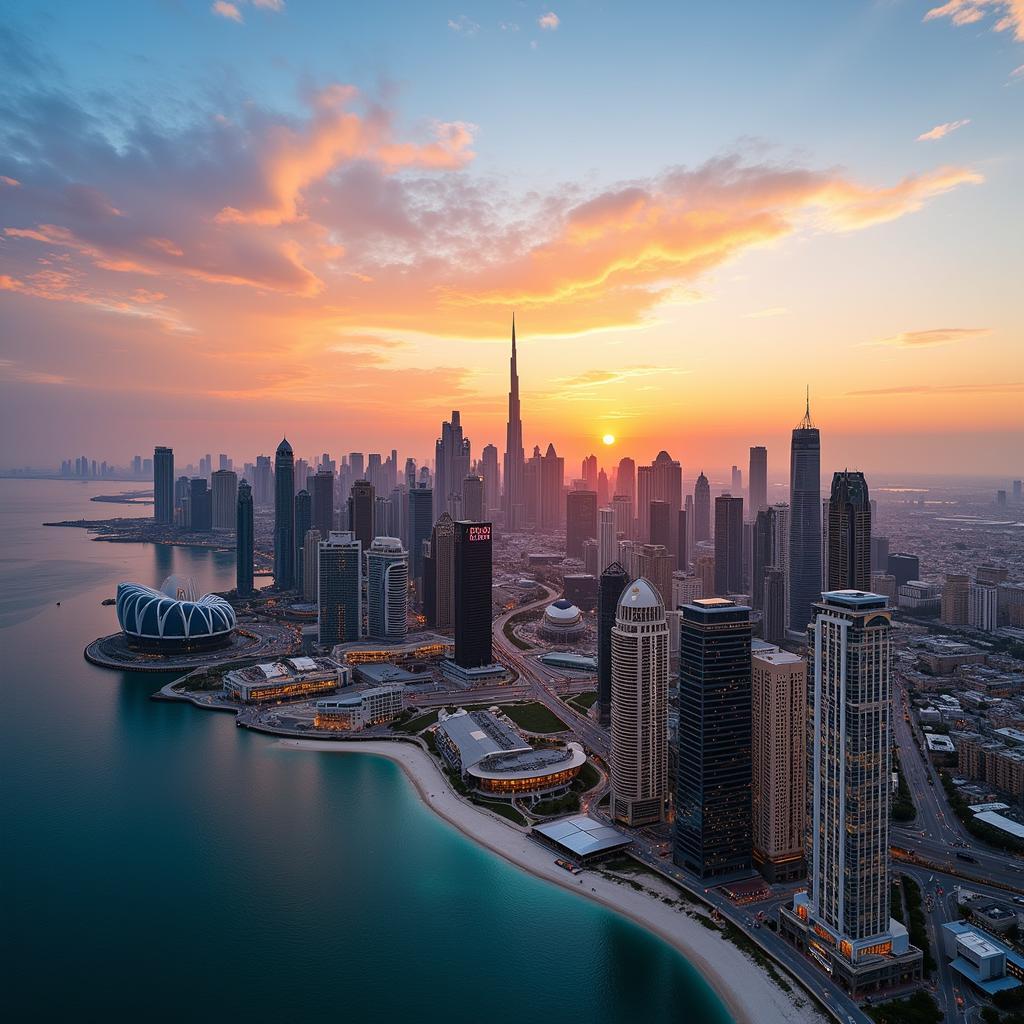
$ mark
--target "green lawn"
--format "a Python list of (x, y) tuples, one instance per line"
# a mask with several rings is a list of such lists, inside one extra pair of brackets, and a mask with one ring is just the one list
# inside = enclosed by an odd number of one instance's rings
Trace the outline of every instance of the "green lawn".
[(415, 734), (420, 732), (437, 721), (438, 715), (438, 710), (433, 710), (404, 722), (395, 725), (394, 730), (409, 734)]
[(584, 792), (592, 788), (597, 785), (601, 778), (600, 773), (588, 759), (583, 765), (578, 776), (574, 783), (574, 787), (578, 785), (579, 791)]
[(596, 691), (587, 691), (568, 698), (566, 702), (584, 714), (590, 709), (597, 699)]
[(875, 1006), (865, 1007), (865, 1012), (874, 1020), (882, 1024), (939, 1024), (944, 1018), (931, 995), (924, 991), (918, 991), (906, 999), (892, 1001)]
[(510, 804), (502, 802), (496, 802), (474, 799), (474, 803), (479, 806), (488, 809), (513, 822), (519, 825), (526, 825), (526, 820), (520, 812)]
[(579, 795), (571, 791), (560, 796), (539, 801), (531, 807), (532, 812), (538, 816), (546, 816), (560, 814), (568, 814), (579, 810)]
[(564, 731), (568, 728), (565, 723), (555, 715), (544, 705), (539, 702), (503, 705), (501, 710), (514, 722), (522, 728), (530, 732), (541, 733), (552, 733)]

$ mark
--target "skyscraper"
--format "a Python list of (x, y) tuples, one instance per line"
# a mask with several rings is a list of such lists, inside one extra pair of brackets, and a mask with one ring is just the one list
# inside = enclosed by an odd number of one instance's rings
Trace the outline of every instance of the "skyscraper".
[(214, 530), (233, 530), (236, 525), (236, 511), (238, 487), (238, 477), (232, 470), (221, 469), (211, 473), (212, 489), (212, 525)]
[(617, 493), (612, 500), (612, 506), (615, 516), (616, 532), (621, 534), (628, 539), (632, 539), (635, 527), (632, 499), (627, 495)]
[(364, 551), (368, 549), (375, 535), (376, 497), (374, 488), (368, 480), (356, 480), (352, 487), (348, 502), (350, 530), (360, 542)]
[(887, 565), (887, 572), (895, 577), (897, 589), (911, 581), (920, 579), (920, 564), (918, 556), (906, 553), (893, 553), (888, 556)]
[(158, 446), (154, 448), (154, 520), (159, 523), (170, 525), (174, 523), (174, 460), (173, 451), (170, 447)]
[(742, 472), (740, 468), (734, 465), (731, 468), (731, 492), (739, 496), (742, 494)]
[(871, 567), (871, 511), (866, 480), (861, 472), (842, 471), (834, 474), (828, 508), (828, 526), (827, 589), (831, 591), (850, 589), (866, 591), (870, 590)]
[(334, 489), (335, 479), (333, 470), (322, 468), (313, 476), (312, 485), (312, 526), (318, 530), (323, 537), (327, 537), (334, 527)]
[(672, 576), (675, 566), (675, 559), (665, 545), (645, 544), (634, 549), (634, 574), (636, 578), (643, 577), (654, 587), (665, 606), (671, 602), (672, 592)]
[(563, 504), (564, 476), (564, 459), (558, 456), (553, 443), (549, 443), (546, 453), (541, 459), (538, 527), (545, 529), (557, 529), (561, 522)]
[(294, 456), (292, 447), (284, 438), (276, 450), (274, 481), (275, 503), (274, 552), (274, 572), (275, 586), (281, 590), (291, 589), (295, 582), (294, 563), (295, 544), (294, 527)]
[(367, 555), (367, 613), (368, 635), (375, 639), (394, 641), (404, 640), (407, 634), (408, 579), (408, 556), (399, 539), (387, 537), (376, 537)]
[(490, 523), (473, 523), (462, 521), (454, 523), (454, 547), (455, 555), (454, 578), (454, 604), (455, 664), (464, 669), (480, 668), (492, 663), (491, 629), (492, 593), (492, 531)]
[(207, 480), (203, 477), (191, 478), (189, 485), (189, 529), (194, 532), (208, 532), (212, 530), (213, 522), (212, 494), (207, 485)]
[(237, 487), (236, 520), (236, 590), (240, 596), (252, 594), (254, 587), (254, 528), (252, 490), (248, 482), (242, 481)]
[(685, 507), (677, 513), (677, 566), (681, 571), (689, 568), (690, 548), (689, 512)]
[(674, 861), (703, 879), (719, 878), (750, 871), (752, 850), (751, 817), (751, 630), (748, 607), (720, 598), (696, 600), (681, 609), (678, 757)]
[(670, 528), (670, 520), (671, 510), (668, 502), (661, 500), (653, 500), (648, 503), (648, 527), (646, 535), (650, 543), (664, 546), (667, 550), (671, 550), (672, 532)]
[(566, 499), (566, 556), (570, 558), (583, 559), (583, 542), (588, 539), (596, 539), (597, 531), (597, 496), (595, 491), (580, 490), (568, 492)]
[(304, 543), (306, 535), (312, 526), (312, 503), (310, 494), (306, 489), (302, 489), (297, 492), (294, 501), (294, 529), (295, 541), (294, 572), (295, 586), (301, 593), (304, 588)]
[(430, 543), (430, 555), (424, 558), (424, 610), (428, 625), (434, 628), (449, 628), (454, 624), (455, 610), (455, 552), (454, 547), (455, 525), (449, 513), (443, 513), (433, 526)]
[(667, 721), (669, 655), (669, 634), (663, 601), (648, 581), (642, 578), (625, 587), (619, 599), (615, 624), (611, 631), (611, 815), (618, 821), (634, 826), (662, 821), (668, 796)]
[(319, 551), (320, 543), (323, 538), (318, 529), (312, 528), (306, 532), (303, 544), (302, 554), (303, 572), (302, 599), (305, 604), (318, 604), (319, 566)]
[(525, 512), (525, 497), (522, 492), (524, 455), (517, 363), (515, 321), (513, 313), (512, 324), (512, 348), (510, 362), (510, 387), (508, 397), (508, 412), (506, 442), (503, 472), (504, 485), (503, 502), (505, 528), (510, 531), (523, 528)]
[(754, 523), (752, 558), (751, 606), (755, 609), (762, 609), (764, 605), (764, 578), (766, 569), (775, 565), (775, 511), (769, 507), (758, 511)]
[(441, 437), (437, 439), (435, 446), (435, 485), (433, 489), (436, 517), (446, 510), (453, 515), (461, 515), (463, 481), (469, 473), (470, 463), (470, 440), (464, 437), (459, 410), (453, 410), (450, 421), (443, 421)]
[(318, 613), (318, 643), (328, 646), (359, 640), (362, 634), (362, 549), (360, 541), (349, 531), (333, 531), (319, 546)]
[[(633, 459), (626, 457), (619, 460), (616, 476), (616, 493), (628, 497), (634, 508), (636, 507), (636, 467)], [(632, 533), (632, 530), (626, 532)]]
[(590, 490), (597, 491), (598, 475), (598, 463), (595, 455), (591, 454), (582, 460), (581, 475), (585, 490)]
[(694, 492), (694, 540), (695, 544), (711, 539), (711, 504), (709, 483), (702, 471), (696, 481)]
[(469, 521), (480, 522), (486, 518), (484, 507), (484, 483), (483, 478), (477, 475), (471, 474), (465, 477), (462, 487), (463, 495), (463, 518)]
[(942, 623), (946, 625), (967, 625), (969, 621), (969, 605), (970, 577), (965, 574), (951, 574), (947, 572), (941, 595), (941, 607), (940, 618)]
[(270, 457), (265, 455), (258, 455), (256, 460), (254, 482), (254, 505), (259, 508), (267, 508), (273, 506), (274, 500), (273, 471)]
[(764, 594), (762, 620), (762, 637), (766, 642), (778, 645), (784, 641), (786, 630), (786, 602), (788, 593), (785, 572), (780, 568), (770, 566), (765, 569), (763, 585)]
[(767, 507), (767, 449), (762, 446), (752, 446), (749, 450), (748, 484), (749, 490), (749, 516), (753, 517), (762, 509)]
[(810, 417), (808, 396), (805, 416), (792, 433), (790, 487), (790, 541), (789, 548), (790, 570), (789, 628), (799, 633), (804, 633), (811, 616), (813, 604), (820, 599), (822, 574), (822, 537), (820, 483), (820, 436)]
[(599, 578), (597, 621), (597, 715), (601, 725), (608, 726), (611, 722), (611, 694), (612, 660), (611, 635), (616, 619), (619, 599), (630, 580), (628, 573), (617, 560), (605, 567)]
[(407, 533), (410, 573), (413, 579), (420, 582), (420, 598), (423, 599), (422, 581), (423, 571), (423, 554), (424, 542), (429, 541), (432, 525), (432, 490), (419, 484), (408, 492), (409, 507)]
[(612, 508), (599, 508), (598, 513), (597, 539), (598, 543), (598, 574), (602, 573), (606, 567), (616, 560), (618, 549), (615, 526), (615, 515)]
[(811, 671), (810, 718), (807, 736), (809, 889), (796, 895), (792, 912), (784, 909), (779, 917), (782, 930), (804, 947), (813, 940), (817, 958), (841, 985), (854, 996), (920, 978), (921, 953), (909, 946), (906, 928), (890, 921), (889, 820), (891, 756), (890, 704), (891, 688), (891, 616), (884, 597), (858, 591), (824, 592), (807, 630)]
[(769, 882), (786, 881), (801, 877), (805, 871), (804, 848), (806, 797), (806, 663), (803, 658), (785, 651), (774, 649), (752, 653), (752, 791), (753, 859), (755, 865)]
[[(494, 444), (487, 444), (482, 450), (480, 462), (480, 472), (484, 480), (485, 502), (485, 518), (489, 517), (500, 508), (500, 477), (498, 459), (498, 450)], [(413, 485), (411, 483), (408, 488), (412, 490)]]
[(742, 593), (743, 588), (743, 499), (725, 494), (715, 498), (715, 593), (720, 596)]

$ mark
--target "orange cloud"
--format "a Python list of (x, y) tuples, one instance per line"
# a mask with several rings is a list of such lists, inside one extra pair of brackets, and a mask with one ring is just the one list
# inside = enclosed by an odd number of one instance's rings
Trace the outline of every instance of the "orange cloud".
[(970, 119), (961, 119), (954, 121), (940, 124), (927, 131), (918, 136), (916, 141), (936, 141), (941, 139), (960, 128), (968, 125), (971, 123)]
[(275, 124), (251, 142), (266, 199), (264, 203), (244, 209), (225, 206), (216, 217), (219, 222), (274, 226), (301, 218), (300, 204), (304, 190), (343, 164), (358, 160), (373, 160), (391, 170), (405, 167), (451, 170), (462, 167), (476, 156), (471, 149), (474, 127), (463, 122), (440, 123), (435, 126), (436, 140), (425, 145), (391, 142), (388, 118), (380, 111), (363, 116), (346, 109), (359, 93), (354, 86), (334, 85), (313, 96), (313, 117), (304, 129), (294, 129), (282, 124)]
[(234, 21), (239, 24), (243, 24), (243, 18), (239, 7), (234, 3), (228, 2), (228, 0), (215, 0), (210, 9), (213, 14), (226, 19)]
[(987, 328), (940, 328), (928, 330), (905, 332), (879, 340), (872, 344), (901, 348), (913, 348), (928, 347), (959, 342), (986, 335), (991, 331)]
[(543, 30), (556, 31), (560, 24), (560, 19), (556, 13), (550, 11), (538, 18), (538, 26)]
[(1024, 42), (1024, 0), (948, 0), (948, 2), (928, 10), (924, 16), (924, 22), (941, 18), (948, 18), (957, 26), (973, 24), (992, 14), (996, 19), (993, 30), (998, 32), (1012, 31), (1016, 40)]

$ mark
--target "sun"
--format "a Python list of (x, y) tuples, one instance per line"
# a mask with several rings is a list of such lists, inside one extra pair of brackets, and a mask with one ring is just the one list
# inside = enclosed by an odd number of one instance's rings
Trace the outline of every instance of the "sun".
[(614, 444), (616, 439), (613, 434), (608, 433), (603, 435), (602, 440), (605, 445), (609, 446)]

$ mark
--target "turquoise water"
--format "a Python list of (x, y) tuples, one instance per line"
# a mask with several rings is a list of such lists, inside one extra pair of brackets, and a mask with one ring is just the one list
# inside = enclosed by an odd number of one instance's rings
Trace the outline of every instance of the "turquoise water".
[(398, 768), (380, 757), (283, 750), (271, 739), (235, 729), (231, 716), (148, 700), (168, 676), (104, 672), (82, 660), (86, 642), (117, 627), (113, 609), (100, 604), (123, 578), (156, 585), (171, 572), (194, 574), (206, 589), (231, 585), (234, 556), (185, 549), (92, 542), (82, 530), (42, 528), (43, 520), (147, 514), (150, 510), (88, 502), (90, 494), (115, 492), (120, 485), (0, 480), (0, 651), (2, 655), (2, 827), (3, 1004), (11, 1019), (294, 1020), (323, 1015), (354, 1021), (516, 1022), (554, 1020), (598, 1022), (675, 1021), (718, 1024), (730, 1016), (700, 976), (670, 947), (612, 913), (519, 871), (467, 840), (426, 810)]

